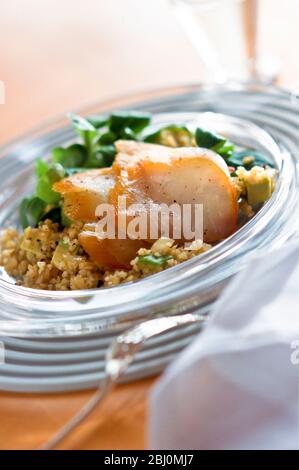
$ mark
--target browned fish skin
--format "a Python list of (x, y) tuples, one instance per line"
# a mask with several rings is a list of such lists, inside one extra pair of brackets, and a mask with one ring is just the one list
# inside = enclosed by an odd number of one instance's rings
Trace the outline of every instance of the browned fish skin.
[(110, 189), (115, 185), (116, 178), (112, 169), (110, 168), (99, 169), (91, 170), (73, 175), (54, 184), (53, 189), (61, 194), (64, 198), (64, 210), (67, 216), (72, 220), (86, 222), (90, 222), (98, 220), (95, 214), (97, 206), (103, 203), (107, 203)]
[[(163, 146), (132, 141), (119, 141), (115, 144), (118, 153), (111, 168), (87, 171), (62, 180), (54, 185), (54, 190), (61, 193), (64, 198), (64, 210), (71, 219), (83, 222), (94, 222), (98, 220), (95, 214), (97, 206), (103, 203), (110, 203), (115, 207), (116, 229), (119, 196), (125, 196), (128, 204), (143, 203), (148, 209), (153, 204), (167, 204), (178, 203), (181, 207), (185, 204), (202, 204), (204, 219), (204, 242), (211, 243), (217, 242), (231, 235), (237, 228), (238, 205), (235, 187), (232, 183), (227, 166), (222, 157), (209, 150), (196, 147), (171, 148)], [(138, 249), (147, 245), (150, 240), (132, 240), (128, 238), (124, 240), (99, 240), (93, 230), (85, 228), (80, 235), (80, 242), (85, 250), (96, 263), (107, 268), (128, 268)], [(183, 236), (178, 242), (185, 241)]]

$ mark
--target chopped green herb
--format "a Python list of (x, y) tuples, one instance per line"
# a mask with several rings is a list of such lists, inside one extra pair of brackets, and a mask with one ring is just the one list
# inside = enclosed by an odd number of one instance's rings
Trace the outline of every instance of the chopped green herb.
[(173, 259), (173, 257), (169, 255), (153, 256), (155, 255), (149, 254), (147, 255), (143, 255), (138, 257), (137, 263), (141, 265), (156, 266), (156, 267), (163, 266), (167, 263), (168, 260)]

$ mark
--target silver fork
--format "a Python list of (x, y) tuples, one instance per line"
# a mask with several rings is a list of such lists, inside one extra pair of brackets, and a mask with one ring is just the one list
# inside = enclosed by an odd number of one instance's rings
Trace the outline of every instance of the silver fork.
[(103, 400), (111, 390), (117, 383), (119, 379), (126, 371), (131, 363), (132, 363), (137, 352), (141, 350), (146, 341), (160, 334), (177, 328), (186, 325), (195, 323), (204, 325), (207, 321), (207, 316), (200, 314), (192, 313), (194, 314), (185, 314), (158, 318), (145, 321), (119, 335), (112, 343), (107, 352), (106, 356), (105, 377), (92, 397), (80, 411), (45, 444), (41, 448), (41, 450), (48, 450), (53, 449), (67, 437), (78, 425), (82, 423)]

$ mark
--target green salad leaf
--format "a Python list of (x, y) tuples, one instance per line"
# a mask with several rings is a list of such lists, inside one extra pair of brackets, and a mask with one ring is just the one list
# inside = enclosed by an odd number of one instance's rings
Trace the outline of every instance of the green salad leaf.
[(94, 128), (99, 129), (100, 129), (106, 126), (108, 122), (108, 121), (107, 117), (99, 115), (93, 115), (87, 117), (87, 120)]
[(24, 198), (21, 203), (19, 209), (19, 216), (21, 224), (24, 229), (30, 226), (35, 227), (41, 219), (46, 207), (46, 203), (42, 200), (35, 196), (33, 196), (28, 198)]
[(169, 146), (170, 144), (178, 146), (187, 145), (193, 145), (194, 136), (190, 130), (186, 126), (182, 125), (171, 124), (171, 125), (166, 126), (159, 129), (153, 133), (146, 135), (144, 139), (145, 142), (152, 143)]
[(114, 159), (116, 152), (114, 145), (101, 145), (96, 148), (96, 150), (89, 157), (84, 165), (84, 168), (101, 168), (111, 166), (114, 160)]
[(62, 212), (61, 207), (57, 206), (58, 207), (54, 207), (44, 213), (40, 219), (39, 222), (42, 221), (46, 221), (44, 220), (50, 219), (52, 222), (57, 223), (62, 226), (61, 221), (61, 214)]
[(61, 214), (60, 225), (63, 227), (69, 227), (73, 222), (65, 213), (62, 206), (61, 210)]
[(69, 116), (77, 133), (83, 140), (83, 145), (76, 144), (64, 149), (64, 153), (60, 147), (58, 151), (56, 148), (54, 154), (55, 161), (61, 164), (66, 168), (76, 167), (81, 166), (85, 168), (100, 168), (110, 166), (113, 162), (115, 155), (115, 151), (114, 142), (119, 139), (132, 140), (137, 140), (141, 131), (148, 125), (151, 119), (151, 114), (132, 111), (119, 111), (112, 114), (108, 117), (100, 116), (93, 116), (84, 118), (71, 113)]
[(43, 214), (38, 222), (43, 221), (50, 219), (52, 222), (57, 223), (62, 227), (69, 227), (72, 223), (72, 222), (65, 214), (62, 206), (58, 206), (52, 208), (45, 212)]
[(60, 194), (53, 190), (53, 184), (63, 178), (88, 169), (108, 167), (112, 165), (116, 152), (114, 142), (119, 139), (138, 139), (140, 133), (150, 122), (151, 114), (132, 111), (118, 111), (109, 116), (93, 115), (85, 118), (72, 113), (68, 115), (81, 141), (66, 147), (57, 147), (52, 150), (51, 161), (37, 160), (36, 165), (36, 171), (37, 181), (35, 193), (32, 197), (26, 198), (20, 203), (20, 220), (23, 227), (32, 226), (37, 226), (39, 222), (48, 219), (58, 223), (62, 226), (68, 226), (71, 222), (63, 212)]
[(78, 134), (83, 140), (87, 156), (87, 161), (92, 160), (96, 145), (96, 141), (99, 135), (99, 131), (89, 120), (71, 113), (70, 112), (69, 116), (75, 129)]
[(216, 133), (211, 132), (201, 128), (197, 128), (195, 132), (195, 139), (198, 146), (201, 147), (213, 150), (220, 155), (225, 159), (226, 159), (232, 155), (234, 148), (234, 144), (229, 141), (224, 137)]
[(98, 142), (100, 145), (110, 145), (114, 143), (117, 139), (118, 137), (116, 136), (118, 135), (113, 132), (108, 130), (108, 131), (105, 132), (100, 135)]
[(87, 158), (87, 154), (85, 146), (81, 144), (74, 144), (66, 148), (61, 147), (57, 147), (52, 150), (52, 159), (54, 163), (58, 163), (65, 168), (74, 168), (83, 166)]
[(217, 148), (221, 148), (226, 142), (227, 141), (225, 137), (219, 135), (219, 134), (208, 131), (201, 128), (197, 128), (195, 132), (195, 137), (197, 145), (204, 148), (211, 149), (217, 147)]
[(126, 127), (122, 129), (121, 130), (119, 135), (121, 139), (128, 140), (137, 140), (137, 135), (130, 127)]
[(59, 193), (55, 192), (52, 188), (54, 183), (60, 180), (66, 176), (65, 170), (62, 165), (56, 163), (48, 164), (40, 159), (36, 164), (36, 172), (38, 179), (36, 187), (36, 196), (46, 203), (49, 204), (56, 204), (60, 201), (61, 197)]
[(118, 111), (111, 114), (109, 120), (109, 129), (116, 134), (119, 135), (127, 128), (131, 130), (135, 135), (139, 133), (147, 126), (148, 126), (151, 120), (151, 114), (147, 113), (135, 111)]
[(98, 148), (101, 153), (103, 157), (105, 165), (103, 166), (107, 167), (111, 166), (114, 160), (116, 154), (116, 150), (114, 145), (102, 145)]
[[(37, 226), (40, 221), (49, 219), (65, 227), (72, 223), (64, 213), (60, 194), (53, 190), (53, 184), (63, 178), (88, 169), (108, 167), (112, 165), (116, 154), (116, 149), (114, 144), (118, 139), (137, 140), (172, 146), (194, 145), (194, 140), (199, 147), (211, 149), (223, 157), (228, 165), (234, 168), (242, 166), (249, 170), (254, 166), (266, 166), (273, 167), (272, 161), (266, 156), (256, 151), (250, 150), (234, 151), (234, 144), (223, 136), (198, 127), (194, 134), (184, 125), (170, 124), (142, 137), (144, 129), (151, 123), (151, 114), (137, 111), (120, 110), (113, 113), (109, 116), (103, 115), (95, 115), (83, 117), (70, 113), (69, 117), (81, 141), (65, 147), (59, 147), (53, 148), (50, 161), (38, 160), (35, 167), (37, 179), (35, 194), (26, 198), (21, 202), (19, 210), (21, 223), (24, 228), (28, 226)], [(155, 256), (151, 254), (138, 257), (138, 263), (145, 265), (162, 266), (172, 257), (166, 256)]]
[(273, 162), (270, 158), (265, 155), (253, 150), (244, 150), (235, 152), (227, 159), (227, 164), (235, 168), (242, 166), (249, 170), (255, 166), (266, 166), (274, 168)]
[(73, 113), (69, 113), (68, 116), (72, 122), (73, 125), (75, 129), (78, 133), (80, 135), (84, 138), (86, 133), (90, 133), (92, 135), (96, 135), (97, 133), (97, 129), (91, 121), (87, 119), (77, 115)]

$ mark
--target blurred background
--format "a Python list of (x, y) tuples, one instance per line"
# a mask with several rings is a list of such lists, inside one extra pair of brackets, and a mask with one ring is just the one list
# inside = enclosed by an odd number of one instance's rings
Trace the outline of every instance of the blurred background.
[[(172, 3), (168, 0), (85, 0), (81, 2), (74, 0), (1, 0), (0, 11), (0, 79), (5, 85), (5, 104), (0, 106), (0, 145), (19, 135), (44, 120), (94, 101), (156, 87), (175, 85), (181, 83), (197, 83), (207, 76), (201, 56), (183, 27)], [(279, 83), (290, 88), (299, 87), (299, 63), (297, 47), (299, 40), (299, 0), (260, 0), (258, 20), (258, 46), (265, 53), (279, 61)], [(227, 33), (219, 30), (219, 38), (230, 35), (233, 41), (239, 42), (232, 16), (223, 18)], [(222, 14), (217, 6), (214, 10), (215, 18)]]

